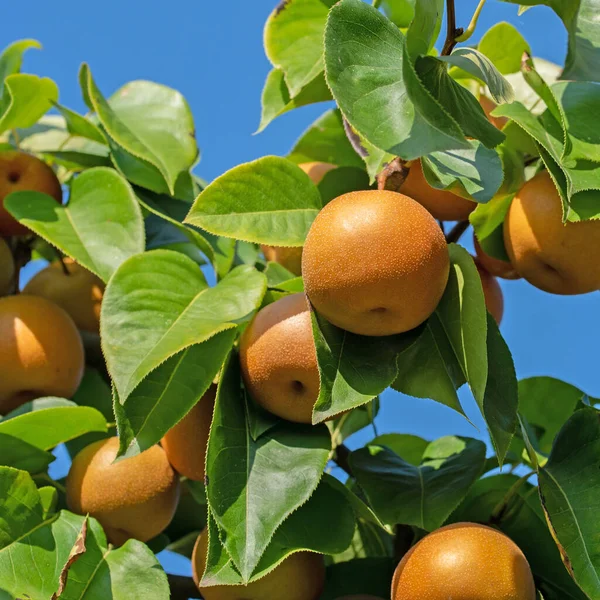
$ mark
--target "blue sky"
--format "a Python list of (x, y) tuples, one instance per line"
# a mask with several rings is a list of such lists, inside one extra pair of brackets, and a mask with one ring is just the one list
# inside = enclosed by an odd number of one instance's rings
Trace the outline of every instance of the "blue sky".
[[(236, 0), (232, 2), (171, 0), (166, 2), (132, 0), (91, 3), (63, 0), (57, 3), (35, 2), (25, 10), (22, 2), (7, 3), (3, 8), (3, 22), (0, 47), (20, 38), (35, 38), (42, 42), (44, 49), (27, 53), (24, 70), (53, 78), (59, 84), (61, 104), (84, 112), (76, 75), (81, 62), (88, 62), (96, 80), (105, 94), (109, 94), (126, 82), (135, 79), (150, 79), (176, 88), (186, 96), (194, 115), (202, 159), (196, 171), (209, 181), (234, 165), (269, 154), (286, 154), (302, 131), (327, 108), (316, 105), (283, 116), (257, 137), (252, 135), (259, 121), (261, 88), (270, 67), (262, 48), (262, 27), (276, 0)], [(576, 297), (550, 296), (522, 282), (502, 282), (506, 306), (502, 331), (512, 351), (519, 377), (550, 375), (571, 382), (592, 395), (600, 396), (600, 381), (597, 376), (600, 333), (598, 293)], [(469, 417), (480, 428), (479, 432), (457, 414), (430, 401), (410, 399), (391, 391), (385, 394), (377, 424), (380, 432), (411, 432), (430, 439), (450, 434), (486, 437), (482, 423), (468, 391), (462, 394)], [(548, 8), (534, 8), (518, 18), (516, 5), (489, 0), (481, 17), (476, 38), (496, 21), (505, 20), (515, 24), (528, 40), (536, 56), (563, 63), (567, 39), (562, 24)], [(458, 0), (458, 25), (467, 26), (477, 1), (473, 0)], [(169, 557), (164, 560), (168, 570), (188, 575), (189, 568), (185, 560)], [(369, 431), (352, 438), (351, 447), (365, 443), (373, 433)], [(462, 241), (472, 251), (470, 233)]]

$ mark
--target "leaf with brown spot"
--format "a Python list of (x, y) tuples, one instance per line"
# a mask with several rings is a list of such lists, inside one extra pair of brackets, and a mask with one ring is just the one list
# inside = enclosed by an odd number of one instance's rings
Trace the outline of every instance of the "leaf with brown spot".
[(51, 600), (58, 600), (61, 596), (65, 589), (69, 572), (71, 567), (86, 551), (86, 544), (88, 525), (88, 518), (86, 517), (83, 523), (79, 534), (72, 548), (68, 558), (60, 573), (58, 590), (52, 595)]

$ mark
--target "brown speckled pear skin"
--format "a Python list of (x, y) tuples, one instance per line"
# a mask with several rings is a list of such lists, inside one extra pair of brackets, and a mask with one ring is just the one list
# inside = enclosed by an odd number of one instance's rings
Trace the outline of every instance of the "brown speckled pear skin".
[(558, 193), (548, 173), (544, 171), (539, 173), (522, 187), (513, 200), (504, 223), (504, 237), (506, 249), (512, 263), (520, 274), (531, 284), (546, 292), (563, 295), (585, 294), (600, 289), (600, 220), (562, 224), (562, 204)]
[(306, 292), (315, 309), (334, 325), (354, 333), (370, 336), (382, 336), (400, 333), (413, 329), (426, 320), (436, 308), (447, 284), (449, 272), (449, 253), (443, 233), (434, 219), (421, 205), (405, 195), (389, 191), (360, 191), (342, 195), (326, 205), (313, 222), (305, 243), (303, 259), (303, 275)]
[(27, 234), (29, 230), (13, 218), (4, 207), (4, 198), (15, 191), (36, 191), (45, 193), (54, 198), (58, 203), (62, 203), (62, 189), (60, 183), (53, 170), (45, 163), (36, 157), (27, 153), (15, 151), (0, 152), (0, 235), (6, 236)]
[(204, 481), (207, 445), (216, 397), (216, 385), (211, 385), (205, 394), (179, 423), (169, 430), (162, 439), (161, 444), (170, 463), (177, 472), (191, 480), (198, 481)]
[(4, 239), (0, 237), (0, 296), (3, 296), (9, 292), (12, 285), (15, 271), (15, 267), (13, 257), (10, 248)]
[(298, 552), (291, 555), (279, 564), (275, 569), (259, 580), (244, 586), (216, 586), (206, 587), (199, 585), (206, 566), (206, 558), (208, 546), (208, 536), (206, 530), (198, 537), (193, 551), (192, 560), (193, 578), (200, 592), (205, 600), (318, 600), (323, 590), (325, 582), (325, 571), (324, 560), (321, 555), (310, 552)]
[(459, 221), (467, 219), (472, 211), (476, 208), (477, 203), (445, 190), (439, 190), (430, 186), (425, 178), (420, 160), (415, 160), (410, 164), (409, 173), (405, 181), (401, 187), (400, 192), (414, 199), (428, 210), (434, 218), (444, 221)]
[(530, 567), (522, 551), (504, 534), (487, 526), (471, 523), (459, 523), (439, 529), (428, 535), (419, 542), (405, 555), (395, 571), (392, 586), (391, 600), (492, 600), (536, 600), (536, 592)]
[(243, 334), (240, 343), (240, 363), (245, 384), (252, 398), (266, 410), (286, 420), (301, 423), (311, 423), (313, 408), (319, 393), (320, 383), (309, 308), (304, 294), (299, 293), (284, 297), (260, 310)]
[(179, 497), (179, 480), (168, 461), (164, 450), (158, 445), (153, 446), (135, 457), (114, 462), (119, 446), (119, 438), (113, 437), (92, 444), (83, 449), (73, 460), (66, 482), (66, 496), (69, 509), (78, 514), (89, 514), (100, 522), (112, 544), (121, 545), (131, 538), (146, 542), (159, 534), (168, 526), (174, 514)]
[[(266, 260), (278, 263), (296, 276), (301, 276), (302, 251), (302, 247), (289, 247), (260, 245)], [(308, 175), (315, 185), (318, 185), (325, 175), (330, 171), (336, 168), (336, 165), (322, 162), (310, 162), (297, 165)]]
[(497, 259), (485, 253), (481, 247), (475, 235), (474, 236), (474, 245), (478, 260), (481, 266), (493, 276), (509, 280), (516, 280), (521, 278), (521, 277), (512, 264), (508, 261)]
[(65, 310), (71, 317), (80, 330), (99, 334), (99, 322), (102, 299), (105, 287), (104, 282), (94, 274), (69, 258), (64, 258), (63, 261), (70, 275), (65, 274), (60, 263), (56, 262), (36, 274), (25, 286), (22, 293), (43, 297), (53, 302)]
[(504, 312), (504, 302), (503, 293), (499, 283), (495, 277), (485, 270), (476, 259), (475, 262), (481, 281), (487, 310), (495, 320), (498, 325), (501, 323)]
[(47, 396), (70, 398), (79, 386), (84, 372), (84, 351), (80, 335), (73, 321), (62, 308), (43, 298), (21, 295), (0, 298), (0, 414), (5, 414), (32, 399)]

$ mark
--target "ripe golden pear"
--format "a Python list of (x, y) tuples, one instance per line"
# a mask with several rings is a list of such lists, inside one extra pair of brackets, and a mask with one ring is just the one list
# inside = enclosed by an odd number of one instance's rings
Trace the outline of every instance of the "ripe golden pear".
[(337, 600), (383, 600), (382, 598), (369, 595), (360, 594), (358, 595), (351, 595), (338, 598)]
[[(301, 276), (302, 251), (302, 247), (289, 247), (260, 245), (266, 260), (279, 263), (290, 272), (297, 276)], [(326, 174), (330, 171), (336, 168), (336, 165), (322, 162), (310, 162), (297, 164), (310, 178), (316, 186), (318, 185)]]
[(515, 280), (521, 278), (513, 265), (508, 261), (500, 260), (489, 255), (482, 249), (474, 233), (474, 245), (479, 263), (487, 272), (494, 276), (509, 280)]
[(62, 203), (62, 189), (60, 183), (53, 170), (45, 163), (33, 155), (17, 151), (0, 152), (0, 235), (8, 236), (25, 234), (30, 231), (13, 218), (4, 207), (4, 198), (15, 191), (36, 191), (45, 193), (53, 197), (58, 203)]
[(600, 289), (600, 220), (562, 223), (562, 205), (560, 197), (549, 174), (545, 171), (539, 173), (521, 188), (511, 203), (504, 225), (504, 242), (511, 262), (519, 273), (531, 284), (549, 293), (568, 295), (589, 293)]
[(513, 541), (502, 533), (487, 526), (471, 523), (459, 523), (438, 529), (421, 540), (406, 554), (396, 569), (392, 584), (392, 600), (497, 600), (536, 600), (536, 591), (530, 567), (523, 553)]
[(504, 302), (502, 290), (496, 278), (483, 268), (479, 261), (475, 259), (475, 264), (479, 273), (482, 285), (486, 307), (499, 326), (501, 322), (504, 312)]
[(320, 382), (315, 348), (312, 333), (311, 314), (304, 294), (299, 293), (284, 297), (260, 310), (246, 329), (240, 341), (240, 361), (244, 382), (252, 398), (266, 410), (286, 420), (301, 423), (311, 423), (313, 408), (319, 394)]
[(492, 100), (486, 96), (482, 94), (479, 99), (479, 102), (485, 113), (489, 121), (497, 128), (501, 130), (508, 122), (509, 119), (506, 117), (497, 117), (491, 116), (491, 112), (499, 106)]
[(92, 443), (78, 453), (72, 463), (66, 482), (66, 496), (69, 509), (78, 514), (89, 514), (101, 523), (111, 544), (120, 545), (132, 538), (145, 542), (160, 534), (169, 524), (175, 512), (179, 496), (179, 481), (162, 448), (156, 445), (136, 456), (113, 463), (119, 449), (119, 441), (117, 436)]
[(297, 552), (287, 557), (272, 571), (262, 578), (245, 586), (215, 586), (209, 587), (201, 586), (200, 581), (205, 571), (208, 546), (208, 536), (205, 529), (199, 536), (194, 547), (192, 559), (193, 578), (204, 600), (318, 600), (323, 590), (325, 581), (325, 571), (324, 560), (321, 555), (310, 552)]
[(435, 309), (445, 289), (449, 273), (449, 253), (443, 233), (433, 217), (417, 202), (405, 195), (389, 191), (374, 191), (350, 192), (337, 198), (325, 206), (317, 216), (310, 229), (305, 243), (302, 268), (306, 293), (316, 310), (336, 326), (354, 333), (371, 336), (385, 336), (404, 332), (415, 328), (427, 319)]
[(400, 188), (400, 192), (410, 197), (426, 208), (435, 219), (446, 221), (461, 221), (467, 219), (477, 206), (476, 202), (466, 199), (451, 192), (434, 188), (430, 186), (425, 177), (420, 160), (415, 160), (410, 164), (408, 176)]
[(0, 296), (3, 296), (9, 293), (14, 279), (15, 269), (14, 260), (10, 248), (4, 239), (0, 237)]
[(104, 282), (97, 276), (74, 261), (70, 258), (64, 258), (63, 262), (69, 274), (65, 273), (60, 262), (55, 262), (35, 275), (24, 288), (22, 293), (43, 297), (53, 302), (65, 310), (71, 317), (79, 329), (88, 332), (99, 333), (99, 322), (102, 299), (105, 287)]
[(161, 443), (169, 462), (178, 473), (194, 481), (203, 481), (205, 476), (205, 466), (207, 446), (215, 403), (216, 395), (216, 386), (212, 385), (204, 395), (179, 423), (169, 430), (166, 435), (162, 438)]
[(64, 310), (44, 298), (21, 295), (0, 298), (0, 414), (5, 414), (30, 400), (45, 396), (71, 397), (79, 386), (84, 372), (84, 352), (81, 338), (73, 321)]

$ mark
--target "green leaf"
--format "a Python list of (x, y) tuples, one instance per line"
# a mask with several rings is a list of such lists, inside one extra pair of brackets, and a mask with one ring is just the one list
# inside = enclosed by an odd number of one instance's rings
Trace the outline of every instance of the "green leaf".
[(565, 565), (579, 586), (590, 599), (600, 596), (600, 523), (597, 517), (600, 510), (600, 495), (598, 491), (600, 484), (600, 413), (592, 408), (584, 408), (574, 413), (558, 434), (546, 466), (538, 468), (539, 490), (542, 503), (549, 525)]
[(369, 177), (364, 168), (348, 167), (340, 167), (326, 173), (318, 186), (322, 199), (323, 205), (340, 196), (350, 192), (370, 189)]
[(344, 125), (348, 139), (357, 153), (364, 161), (370, 179), (370, 183), (374, 183), (377, 176), (387, 164), (394, 160), (395, 156), (375, 147), (362, 136), (344, 119)]
[(421, 463), (426, 450), (430, 442), (420, 437), (409, 434), (391, 433), (380, 435), (372, 440), (368, 445), (385, 446), (391, 450), (406, 462), (414, 466), (419, 466)]
[(359, 484), (365, 493), (376, 514), (388, 525), (403, 524), (411, 525), (430, 531), (439, 528), (464, 498), (469, 489), (482, 473), (485, 461), (486, 448), (483, 442), (469, 438), (445, 437), (430, 443), (426, 449), (420, 466), (416, 467), (405, 461), (386, 447), (370, 445), (354, 452), (350, 456), (351, 468)]
[(413, 20), (415, 15), (417, 0), (377, 0), (372, 3), (376, 6), (381, 6), (384, 12), (392, 22), (401, 28), (407, 28)]
[(46, 518), (55, 513), (58, 502), (58, 492), (56, 488), (52, 486), (45, 486), (38, 489), (43, 510), (43, 517)]
[(316, 187), (305, 173), (287, 159), (271, 156), (235, 167), (215, 180), (199, 195), (186, 218), (185, 222), (202, 228), (214, 234), (257, 243), (288, 246), (301, 246), (312, 223), (322, 206), (320, 195)]
[(0, 465), (23, 470), (34, 474), (46, 471), (49, 464), (53, 462), (55, 458), (52, 454), (12, 435), (5, 434), (0, 428)]
[(436, 152), (422, 157), (421, 162), (426, 180), (432, 187), (440, 189), (450, 189), (454, 192), (480, 203), (484, 203), (490, 201), (500, 189), (504, 178), (502, 162), (497, 152), (493, 149), (485, 148), (479, 141), (469, 140), (470, 148), (465, 150), (458, 150), (443, 152)]
[(285, 82), (283, 71), (274, 68), (268, 75), (263, 90), (261, 100), (262, 111), (260, 123), (256, 133), (260, 133), (277, 117), (299, 107), (332, 99), (331, 93), (325, 81), (323, 73), (318, 75), (298, 92), (296, 96), (292, 97)]
[(399, 352), (413, 344), (421, 331), (416, 329), (406, 334), (379, 338), (356, 335), (335, 327), (313, 311), (311, 315), (321, 384), (318, 398), (313, 410), (313, 423), (319, 423), (343, 412), (365, 404), (384, 391), (397, 378), (396, 358)]
[(214, 287), (209, 288), (198, 265), (187, 257), (174, 251), (154, 250), (129, 259), (115, 272), (106, 289), (102, 304), (101, 323), (102, 346), (108, 368), (118, 392), (121, 403), (125, 403), (127, 399), (143, 379), (166, 360), (192, 345), (201, 343), (223, 331), (236, 328), (238, 323), (248, 320), (260, 304), (266, 288), (266, 277), (249, 266), (237, 267)]
[(351, 125), (371, 143), (378, 148), (410, 161), (433, 151), (457, 149), (466, 147), (464, 136), (456, 123), (422, 85), (415, 72), (408, 55), (404, 36), (384, 15), (360, 0), (343, 0), (332, 8), (325, 33), (325, 56), (327, 81), (342, 112)]
[(283, 421), (254, 441), (249, 434), (247, 412), (251, 406), (245, 406), (244, 397), (240, 388), (240, 370), (237, 354), (232, 354), (226, 364), (220, 380), (207, 454), (207, 490), (209, 506), (219, 529), (221, 540), (244, 582), (248, 582), (268, 548), (275, 532), (288, 517), (308, 500), (317, 487), (330, 452), (331, 442), (327, 428), (323, 425), (315, 427)]
[(338, 109), (332, 109), (317, 119), (304, 133), (296, 143), (287, 158), (297, 164), (309, 162), (323, 162), (345, 167), (363, 167), (363, 162), (352, 146), (346, 135), (342, 115)]
[(178, 354), (168, 359), (144, 379), (123, 404), (115, 396), (115, 411), (120, 441), (119, 456), (132, 457), (160, 442), (161, 438), (186, 415), (189, 411), (202, 397), (219, 371), (234, 342), (237, 330), (229, 329), (212, 337), (204, 342), (187, 348)]
[[(489, 203), (483, 204), (479, 204), (469, 217), (469, 220), (475, 232), (477, 239), (486, 253), (489, 253), (490, 247), (481, 243), (498, 231), (502, 232), (502, 227), (514, 194), (496, 196)], [(501, 258), (494, 253), (491, 255)], [(504, 261), (507, 258), (504, 252)]]
[(336, 446), (355, 433), (373, 424), (375, 418), (379, 411), (379, 398), (375, 398), (372, 402), (358, 407), (351, 411), (342, 415), (338, 418), (328, 421), (327, 424), (330, 429), (332, 436), (333, 445)]
[[(2, 467), (0, 471), (0, 521), (4, 524), (0, 534), (0, 589), (12, 597), (49, 598), (58, 590), (60, 573), (66, 565), (71, 551), (86, 519), (65, 511), (48, 516), (47, 506), (30, 476), (23, 471)], [(101, 527), (95, 520), (90, 519), (85, 540), (85, 553), (67, 569), (67, 584), (60, 600), (94, 600), (101, 598), (108, 600), (140, 600), (144, 599), (169, 600), (169, 591), (166, 576), (152, 552), (141, 542), (131, 540), (119, 549), (109, 547)]]
[(406, 37), (408, 52), (414, 63), (419, 56), (428, 54), (433, 47), (440, 31), (442, 18), (444, 13), (444, 0), (434, 0), (432, 1), (415, 3), (415, 16), (407, 32)]
[(49, 450), (60, 444), (92, 431), (105, 432), (107, 428), (107, 424), (103, 415), (95, 409), (90, 407), (68, 406), (63, 406), (32, 411), (1, 422), (0, 427), (0, 433), (16, 437), (42, 450)]
[(13, 74), (6, 77), (0, 100), (0, 133), (10, 129), (32, 126), (47, 112), (58, 99), (58, 88), (54, 81), (48, 78), (41, 78), (34, 75), (22, 74)]
[[(324, 475), (313, 496), (287, 519), (275, 533), (272, 541), (267, 548), (250, 581), (256, 581), (267, 574), (289, 556), (297, 551), (308, 551), (330, 555), (344, 551), (351, 542), (355, 526), (355, 520), (352, 507), (347, 496), (332, 477)], [(239, 585), (243, 582), (226, 551), (218, 540), (218, 531), (214, 518), (210, 514), (209, 522), (210, 544), (208, 564), (203, 583)]]
[[(416, 69), (421, 80), (436, 99), (451, 115), (459, 125), (466, 136), (480, 140), (487, 148), (493, 148), (499, 144), (505, 139), (505, 135), (490, 122), (475, 96), (451, 77), (448, 73), (446, 63), (435, 57), (426, 56), (418, 59)], [(461, 151), (452, 151), (447, 154), (454, 154)]]
[(600, 402), (598, 398), (592, 398), (576, 387), (563, 381), (550, 377), (534, 377), (520, 380), (518, 384), (519, 398), (519, 411), (527, 420), (530, 426), (535, 426), (540, 448), (544, 453), (549, 454), (556, 436), (561, 428), (571, 416), (578, 406), (580, 402), (589, 400), (592, 405)]
[(517, 29), (509, 23), (505, 22), (499, 22), (490, 28), (483, 36), (478, 45), (478, 51), (488, 57), (502, 75), (520, 72), (522, 57), (525, 52), (531, 53), (529, 45)]
[(5, 198), (5, 206), (14, 217), (82, 265), (106, 281), (124, 260), (144, 250), (144, 235), (142, 215), (134, 194), (127, 182), (114, 170), (106, 168), (95, 168), (83, 173), (73, 181), (68, 205), (63, 206), (47, 195), (37, 192), (16, 192)]
[(55, 106), (64, 118), (68, 132), (72, 135), (81, 137), (106, 145), (106, 139), (100, 129), (89, 119), (57, 103)]
[(323, 70), (323, 36), (329, 10), (336, 0), (287, 0), (280, 3), (269, 17), (265, 26), (264, 39), (266, 53), (272, 64), (283, 72), (291, 97), (294, 97)]
[(518, 391), (515, 369), (511, 353), (503, 338), (493, 317), (488, 313), (487, 336), (488, 377), (483, 400), (477, 399), (479, 407), (488, 427), (492, 443), (498, 459), (499, 464), (501, 467), (517, 427)]
[(515, 98), (513, 89), (509, 82), (501, 74), (490, 59), (480, 52), (472, 48), (461, 47), (455, 49), (450, 56), (443, 56), (438, 59), (462, 69), (477, 78), (483, 81), (488, 87), (491, 95), (495, 102), (499, 104), (508, 103), (512, 102)]
[[(115, 157), (119, 166), (130, 179), (133, 173), (138, 173), (139, 164), (149, 165), (158, 171), (163, 178), (169, 192), (174, 195), (176, 182), (180, 175), (192, 167), (198, 156), (198, 151), (195, 140), (193, 119), (188, 104), (180, 93), (170, 88), (149, 81), (133, 81), (120, 88), (107, 102), (93, 80), (90, 70), (84, 65), (82, 71), (90, 100), (102, 126), (111, 139), (124, 153)], [(141, 177), (133, 176), (132, 181), (144, 186), (146, 179), (145, 175)]]
[(4, 49), (0, 56), (0, 92), (2, 92), (4, 81), (8, 75), (20, 73), (24, 52), (30, 48), (41, 49), (41, 45), (37, 40), (29, 39), (25, 39), (14, 42)]
[(522, 483), (509, 503), (505, 502), (511, 490), (519, 480), (518, 476), (503, 474), (480, 479), (474, 484), (464, 501), (450, 517), (449, 522), (470, 522), (489, 523), (493, 512), (504, 506), (499, 517), (493, 520), (494, 525), (511, 538), (523, 551), (530, 565), (537, 585), (544, 594), (545, 600), (584, 600), (585, 596), (576, 585), (561, 562), (560, 555), (549, 531), (538, 495), (533, 492), (534, 488), (529, 484)]

